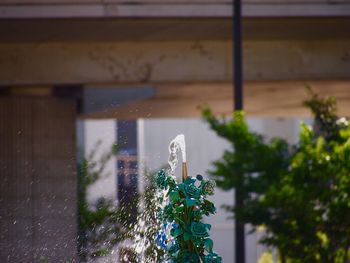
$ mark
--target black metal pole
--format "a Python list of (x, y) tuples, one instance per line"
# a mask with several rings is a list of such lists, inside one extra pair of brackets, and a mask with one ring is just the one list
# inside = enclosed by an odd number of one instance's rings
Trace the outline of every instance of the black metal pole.
[[(233, 78), (234, 110), (243, 110), (243, 87), (242, 54), (242, 28), (241, 19), (242, 21), (241, 12), (241, 0), (233, 0), (233, 35)], [(245, 263), (245, 233), (244, 222), (236, 218), (235, 221), (235, 263)], [(243, 205), (243, 198), (244, 198), (241, 187), (237, 186), (235, 190), (235, 206), (240, 209)]]
[[(241, 12), (241, 0), (233, 0), (233, 35), (233, 66), (234, 100), (234, 110), (243, 110), (243, 88), (242, 55), (242, 35)], [(241, 261), (237, 263), (242, 263)]]

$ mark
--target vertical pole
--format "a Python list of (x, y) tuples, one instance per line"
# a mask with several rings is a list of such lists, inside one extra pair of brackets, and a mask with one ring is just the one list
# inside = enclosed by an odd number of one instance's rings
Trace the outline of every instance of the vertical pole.
[(182, 181), (184, 182), (187, 178), (188, 174), (187, 169), (187, 164), (188, 163), (184, 162), (182, 164)]
[[(243, 82), (242, 59), (242, 36), (241, 13), (241, 0), (233, 0), (233, 20), (232, 18), (233, 26), (233, 42), (233, 69), (234, 109), (235, 111), (239, 110), (243, 110)], [(244, 222), (236, 218), (235, 221), (235, 263), (245, 263), (245, 235)], [(235, 192), (235, 206), (240, 209), (243, 205), (243, 198), (244, 198), (241, 187), (236, 187)]]
[(233, 0), (233, 45), (233, 81), (234, 87), (233, 85), (234, 91), (234, 110), (243, 110), (243, 88), (242, 55), (242, 37), (241, 14), (241, 0)]

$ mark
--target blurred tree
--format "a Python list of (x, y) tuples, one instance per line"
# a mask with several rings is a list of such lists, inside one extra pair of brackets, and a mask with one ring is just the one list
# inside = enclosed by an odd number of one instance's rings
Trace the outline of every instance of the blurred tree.
[(96, 153), (100, 147), (101, 143), (100, 141), (95, 144), (94, 149), (87, 157), (83, 159), (79, 165), (78, 174), (78, 221), (79, 225), (78, 250), (80, 261), (85, 262), (90, 258), (94, 258), (108, 255), (116, 244), (124, 240), (129, 237), (127, 228), (122, 224), (126, 222), (128, 215), (127, 211), (118, 208), (113, 204), (113, 200), (110, 200), (103, 198), (98, 199), (96, 203), (92, 205), (87, 202), (87, 194), (88, 188), (100, 178), (104, 176), (106, 164), (117, 151), (116, 145), (115, 144), (109, 152), (102, 154), (100, 158), (96, 161)]
[[(99, 159), (96, 159), (96, 152), (100, 149), (101, 141), (98, 141), (91, 152), (79, 165), (78, 173), (79, 205), (79, 236), (78, 238), (80, 262), (85, 262), (91, 259), (109, 255), (115, 245), (119, 245), (119, 262), (139, 262), (139, 254), (134, 250), (138, 242), (144, 246), (143, 257), (144, 262), (160, 262), (156, 261), (164, 256), (164, 252), (155, 241), (156, 236), (160, 229), (160, 220), (157, 216), (158, 209), (155, 180), (156, 172), (145, 171), (145, 186), (144, 193), (138, 195), (125, 207), (118, 207), (110, 200), (103, 198), (98, 199), (96, 203), (92, 205), (88, 203), (87, 198), (88, 188), (99, 179), (105, 176), (105, 165), (118, 150), (116, 145), (113, 145), (110, 151), (103, 153)], [(143, 205), (139, 205), (142, 199)], [(135, 217), (135, 207), (137, 208)]]
[(261, 135), (249, 131), (243, 112), (235, 112), (233, 119), (228, 121), (216, 119), (208, 108), (203, 111), (203, 116), (218, 135), (228, 140), (233, 145), (231, 149), (225, 151), (222, 158), (214, 163), (215, 168), (211, 173), (220, 188), (227, 190), (234, 188), (240, 188), (244, 194), (244, 206), (240, 208), (228, 206), (226, 208), (244, 221), (256, 227), (265, 226), (266, 233), (260, 242), (279, 248), (282, 262), (286, 262), (287, 258), (291, 262), (347, 262), (350, 243), (350, 128), (345, 118), (339, 119), (336, 114), (335, 98), (321, 98), (310, 90), (311, 98), (304, 104), (311, 109), (315, 119), (313, 130), (304, 124), (301, 125), (300, 144), (290, 146), (283, 139), (276, 139), (266, 142)]

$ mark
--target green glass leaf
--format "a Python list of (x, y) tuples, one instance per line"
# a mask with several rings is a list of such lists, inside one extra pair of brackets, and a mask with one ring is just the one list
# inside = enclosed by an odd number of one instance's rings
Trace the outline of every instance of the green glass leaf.
[(192, 198), (188, 198), (187, 196), (186, 201), (186, 205), (190, 207), (194, 206), (196, 204), (196, 200)]
[(177, 207), (176, 207), (175, 211), (178, 213), (180, 213), (184, 211), (185, 207), (182, 205)]
[(172, 228), (170, 232), (171, 236), (176, 237), (182, 234), (183, 232), (181, 228)]
[(211, 228), (211, 224), (205, 224), (205, 226), (209, 231)]
[(203, 247), (203, 240), (200, 238), (194, 238), (193, 242), (195, 245), (195, 246), (199, 247)]
[(195, 185), (191, 184), (187, 185), (185, 184), (183, 188), (183, 193), (188, 197), (199, 198), (200, 196), (200, 189), (198, 189)]
[(177, 260), (174, 261), (177, 263), (195, 263), (199, 262), (199, 259), (197, 254), (196, 253), (189, 250), (181, 250), (179, 253)]
[(167, 179), (166, 181), (167, 177), (165, 172), (163, 169), (159, 171), (156, 178), (156, 183), (159, 188), (163, 189), (167, 187)]
[(175, 244), (171, 246), (168, 250), (169, 253), (171, 254), (175, 254), (181, 249), (179, 243), (175, 243)]
[(199, 219), (202, 219), (202, 211), (200, 210), (192, 210), (192, 217), (197, 219), (199, 222)]
[(217, 254), (215, 252), (211, 252), (207, 254), (204, 259), (204, 263), (221, 263), (222, 261), (221, 257)]
[(212, 252), (213, 246), (213, 242), (210, 238), (206, 238), (208, 239), (205, 239), (204, 244), (205, 248), (208, 252)]
[(171, 191), (170, 193), (169, 191), (169, 195), (170, 201), (175, 203), (176, 202), (179, 200), (179, 195), (178, 191)]
[(191, 239), (192, 235), (191, 233), (187, 232), (185, 232), (183, 236), (184, 237), (184, 241), (189, 241)]
[(197, 180), (191, 177), (189, 175), (184, 182), (185, 186), (186, 185), (194, 184), (195, 182)]
[(207, 181), (202, 181), (200, 186), (201, 192), (204, 195), (212, 195), (214, 194), (215, 186), (216, 186), (215, 181), (209, 180)]
[[(204, 237), (208, 237), (209, 235), (207, 231), (208, 227), (208, 224), (204, 224), (200, 222), (192, 222), (191, 225), (191, 232), (194, 237), (202, 238)], [(211, 227), (210, 224), (209, 226)]]
[(203, 210), (205, 210), (207, 212), (214, 214), (216, 211), (216, 209), (213, 203), (205, 199), (203, 202), (203, 207), (202, 205)]

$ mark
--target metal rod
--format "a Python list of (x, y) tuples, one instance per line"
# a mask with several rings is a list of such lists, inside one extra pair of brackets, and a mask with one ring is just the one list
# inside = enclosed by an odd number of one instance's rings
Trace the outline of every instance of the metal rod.
[(233, 69), (234, 97), (234, 110), (243, 110), (243, 82), (242, 49), (242, 40), (241, 7), (241, 0), (233, 0), (233, 59), (234, 65)]
[[(239, 110), (243, 110), (243, 83), (242, 48), (242, 28), (241, 19), (242, 21), (241, 12), (241, 0), (233, 0), (233, 15), (232, 19), (233, 25), (233, 37), (232, 41), (233, 45), (233, 85), (234, 107), (235, 111)], [(245, 233), (244, 222), (236, 218), (235, 221), (235, 263), (245, 263)], [(243, 200), (244, 196), (240, 187), (236, 187), (235, 192), (235, 204), (237, 208), (243, 208)]]
[(184, 182), (187, 178), (188, 174), (187, 170), (187, 166), (186, 162), (183, 162), (182, 165), (182, 181)]

